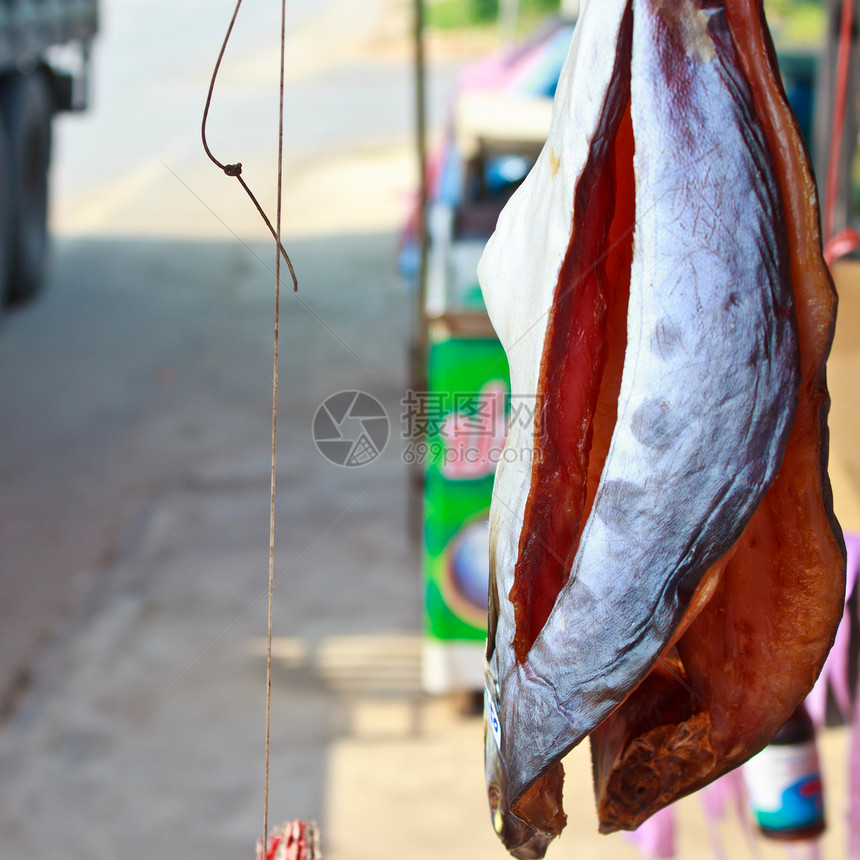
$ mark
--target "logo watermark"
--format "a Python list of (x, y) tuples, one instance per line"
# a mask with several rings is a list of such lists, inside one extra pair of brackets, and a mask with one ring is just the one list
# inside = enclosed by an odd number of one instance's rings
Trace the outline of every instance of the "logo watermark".
[[(477, 479), (493, 474), (500, 462), (532, 461), (533, 453), (531, 442), (535, 418), (539, 410), (539, 400), (532, 395), (510, 395), (503, 380), (490, 380), (479, 391), (445, 392), (407, 391), (400, 402), (400, 437), (403, 443), (401, 458), (408, 465), (435, 466), (449, 480)], [(320, 453), (333, 464), (346, 467), (367, 465), (379, 457), (389, 440), (392, 422), (379, 400), (364, 391), (342, 391), (326, 399), (317, 410), (313, 424), (313, 438)], [(516, 428), (521, 431), (517, 437), (530, 443), (506, 448), (508, 434)]]
[(386, 447), (390, 434), (390, 421), (382, 404), (373, 396), (365, 392), (352, 390), (339, 392), (327, 398), (316, 411), (313, 423), (313, 438), (319, 452), (329, 461), (339, 466), (348, 467), (364, 466), (376, 460)]

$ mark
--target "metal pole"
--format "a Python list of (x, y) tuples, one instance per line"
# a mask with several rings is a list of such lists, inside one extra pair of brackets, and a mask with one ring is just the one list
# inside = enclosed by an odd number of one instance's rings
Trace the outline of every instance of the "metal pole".
[[(426, 70), (424, 32), (424, 0), (414, 0), (414, 54), (416, 153), (419, 173), (419, 195), (417, 232), (420, 256), (418, 279), (415, 291), (414, 330), (410, 352), (410, 372), (409, 387), (420, 396), (428, 387), (427, 370), (429, 350), (429, 336), (426, 303), (429, 241), (427, 225), (427, 215), (429, 192), (427, 177), (426, 104)], [(423, 532), (423, 505), (424, 469), (422, 464), (416, 463), (409, 468), (408, 513), (408, 530), (414, 540), (419, 540)], [(415, 444), (422, 440), (412, 439), (410, 443)]]
[[(825, 0), (828, 11), (828, 30), (819, 62), (815, 99), (815, 111), (812, 152), (823, 216), (827, 214), (828, 199), (825, 193), (830, 167), (830, 155), (832, 140), (839, 44), (840, 21), (844, 10), (842, 0)], [(857, 138), (857, 80), (860, 75), (860, 52), (857, 45), (857, 22), (860, 17), (860, 4), (855, 0), (848, 0), (854, 3), (854, 25), (844, 105), (845, 109), (841, 153), (837, 167), (836, 190), (832, 223), (828, 224), (831, 234), (847, 226), (851, 219), (851, 171)], [(832, 237), (826, 234), (824, 241)]]
[(420, 261), (415, 310), (417, 357), (421, 362), (420, 370), (413, 382), (423, 383), (426, 375), (426, 357), (428, 340), (426, 310), (426, 299), (429, 239), (427, 229), (427, 213), (429, 193), (427, 178), (426, 105), (426, 70), (424, 36), (424, 0), (415, 0), (414, 21), (414, 41), (416, 116), (416, 150), (419, 174), (418, 236), (420, 252)]

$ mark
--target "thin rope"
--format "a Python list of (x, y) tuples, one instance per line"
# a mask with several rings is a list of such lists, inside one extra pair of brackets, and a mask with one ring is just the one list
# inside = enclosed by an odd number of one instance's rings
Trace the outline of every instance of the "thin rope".
[(271, 454), (270, 493), (268, 591), (266, 681), (263, 826), (262, 853), (265, 858), (267, 851), (269, 827), (270, 750), (271, 728), (272, 657), (273, 619), (276, 480), (279, 373), (279, 346), (281, 267), (282, 259), (286, 262), (291, 276), (294, 291), (298, 291), (298, 282), (291, 260), (282, 243), (282, 198), (283, 176), (285, 62), (286, 28), (286, 1), (281, 0), (277, 181), (276, 222), (274, 227), (242, 176), (242, 163), (223, 164), (212, 152), (207, 141), (207, 123), (215, 86), (227, 45), (231, 37), (243, 0), (237, 1), (212, 74), (205, 104), (201, 128), (201, 136), (204, 150), (211, 161), (228, 176), (236, 178), (251, 200), (275, 240), (275, 284), (273, 362)]
[(279, 319), (280, 313), (282, 201), (284, 120), (285, 42), (286, 0), (281, 1), (278, 145), (275, 253), (276, 256), (273, 361), (271, 464), (269, 544), (269, 575), (268, 598), (266, 700), (264, 813), (263, 832), (263, 845), (267, 845), (268, 827), (271, 708), (273, 615), (275, 526), (276, 471), (279, 371)]
[[(236, 178), (246, 193), (275, 240), (279, 253), (286, 262), (290, 272), (294, 291), (298, 291), (298, 281), (292, 262), (281, 241), (280, 226), (277, 230), (272, 224), (256, 197), (242, 176), (242, 162), (223, 163), (212, 153), (207, 138), (207, 124), (215, 86), (227, 45), (231, 37), (243, 0), (237, 0), (230, 22), (219, 52), (210, 82), (204, 109), (201, 128), (201, 135), (204, 151), (208, 157), (226, 176)], [(281, 114), (283, 111), (283, 102), (284, 59), (282, 47), (281, 64)], [(285, 21), (282, 13), (282, 44), (285, 43)], [(279, 152), (279, 171), (281, 157)], [(280, 196), (277, 204), (280, 206)]]

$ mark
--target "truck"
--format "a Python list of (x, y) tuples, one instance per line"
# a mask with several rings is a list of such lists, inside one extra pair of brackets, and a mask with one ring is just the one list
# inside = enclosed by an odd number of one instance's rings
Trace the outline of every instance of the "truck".
[(53, 118), (59, 111), (80, 111), (87, 107), (90, 48), (98, 27), (97, 0), (0, 0), (0, 304), (3, 308), (30, 300), (38, 294), (45, 280), (48, 236), (47, 226), (49, 174)]

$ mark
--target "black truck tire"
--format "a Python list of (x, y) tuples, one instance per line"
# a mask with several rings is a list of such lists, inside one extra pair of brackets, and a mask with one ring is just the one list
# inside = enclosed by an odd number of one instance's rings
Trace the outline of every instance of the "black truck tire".
[(0, 108), (5, 125), (8, 148), (8, 162), (11, 166), (11, 228), (9, 232), (8, 277), (6, 296), (9, 303), (20, 303), (34, 298), (43, 285), (47, 261), (48, 172), (51, 154), (51, 123), (55, 105), (53, 93), (45, 73), (38, 70), (27, 74), (18, 74), (6, 79), (0, 88)]
[(12, 171), (10, 163), (10, 150), (4, 124), (0, 115), (0, 321), (10, 300), (9, 281), (13, 204)]

